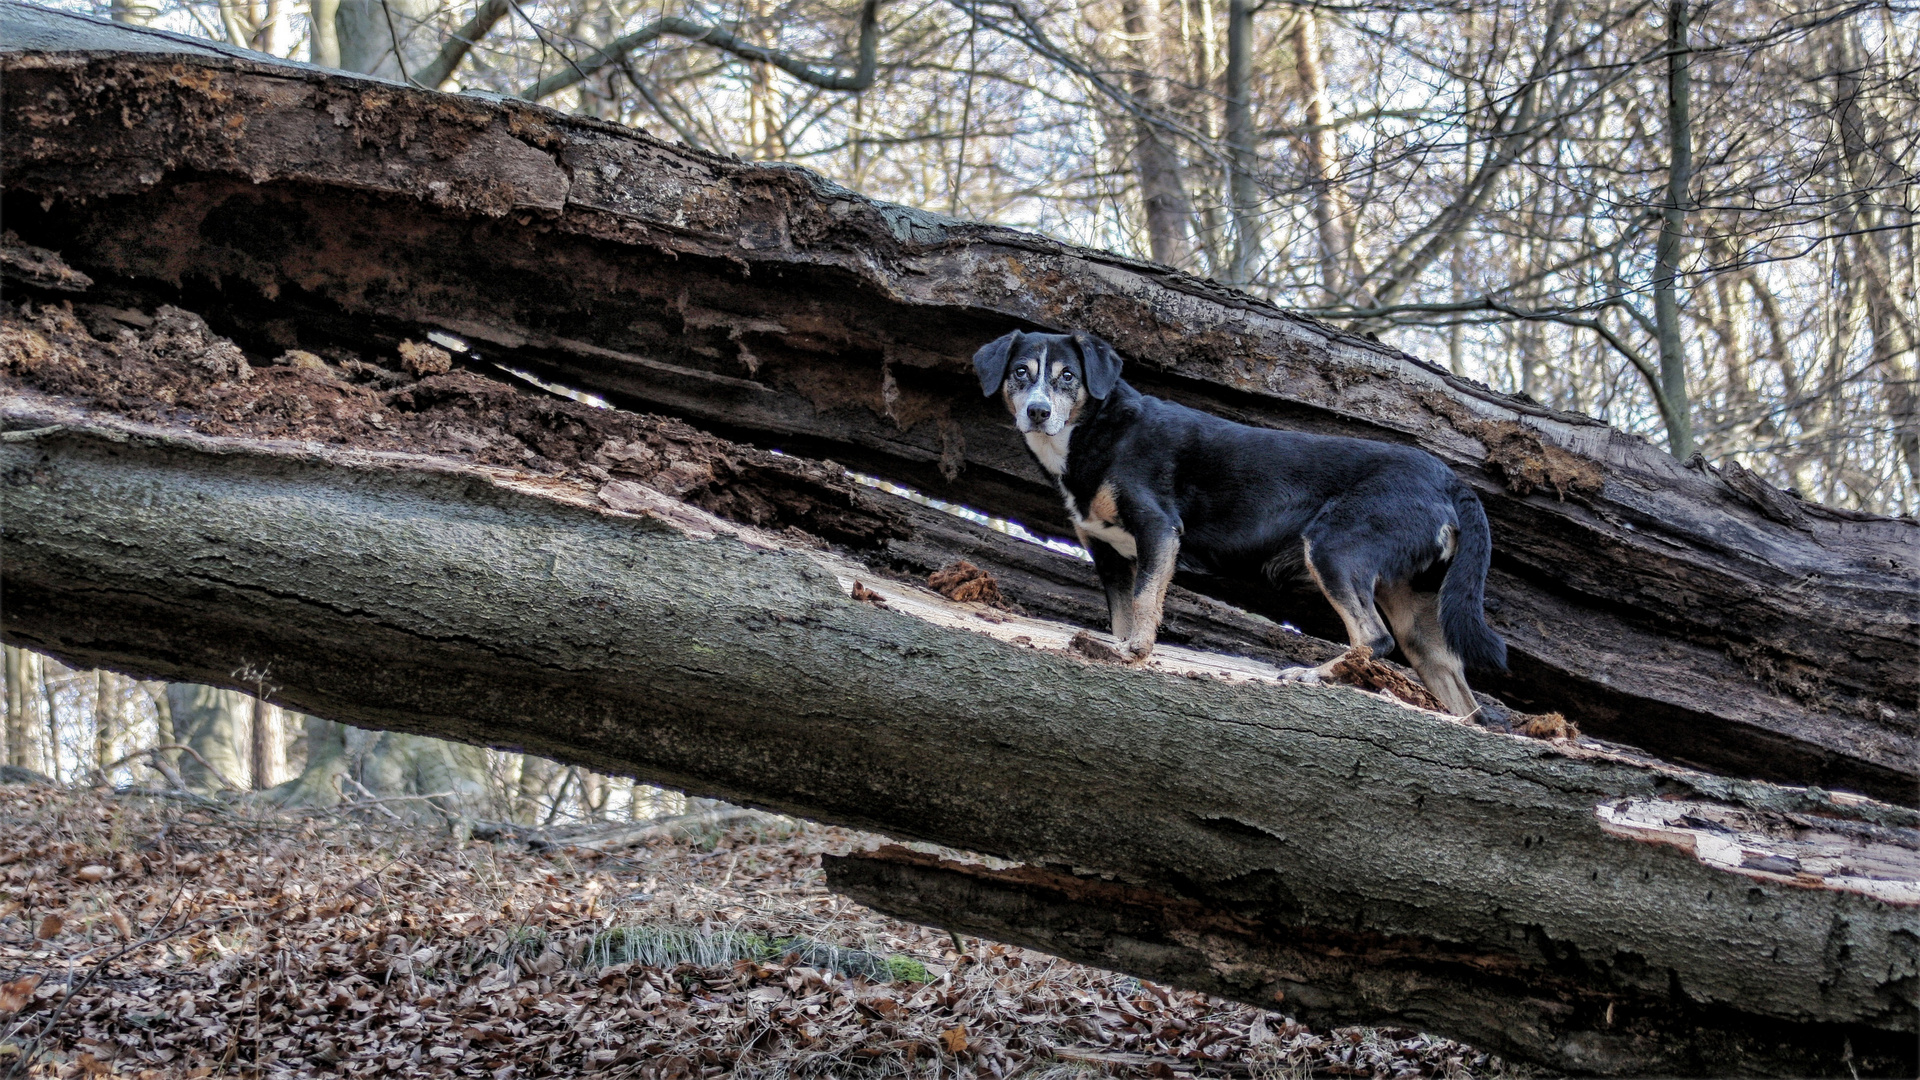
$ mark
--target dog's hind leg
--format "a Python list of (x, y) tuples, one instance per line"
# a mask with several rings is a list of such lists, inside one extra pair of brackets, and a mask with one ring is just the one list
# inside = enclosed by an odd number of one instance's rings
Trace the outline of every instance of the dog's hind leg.
[(1469, 716), (1478, 708), (1465, 677), (1463, 662), (1448, 645), (1440, 618), (1438, 592), (1417, 592), (1407, 582), (1383, 583), (1376, 592), (1377, 599), (1389, 622), (1395, 639), (1424, 684), (1454, 715)]
[[(1374, 573), (1364, 560), (1347, 557), (1326, 542), (1316, 546), (1312, 536), (1302, 540), (1306, 565), (1315, 582), (1343, 621), (1351, 645), (1368, 645), (1376, 656), (1383, 657), (1393, 650), (1394, 640), (1373, 602)], [(1338, 658), (1316, 667), (1287, 668), (1279, 672), (1282, 680), (1317, 683), (1327, 679)]]

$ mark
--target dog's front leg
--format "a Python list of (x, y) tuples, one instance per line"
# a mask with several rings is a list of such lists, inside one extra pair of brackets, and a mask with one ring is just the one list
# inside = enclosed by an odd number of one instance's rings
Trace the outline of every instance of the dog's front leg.
[(1178, 534), (1169, 524), (1134, 532), (1138, 557), (1135, 561), (1128, 632), (1124, 637), (1122, 652), (1131, 663), (1143, 663), (1151, 654), (1163, 612), (1165, 599), (1176, 566), (1179, 544)]
[(1108, 601), (1111, 627), (1114, 637), (1124, 642), (1131, 636), (1133, 625), (1133, 589), (1135, 578), (1135, 562), (1121, 555), (1111, 546), (1082, 532), (1080, 536), (1081, 542), (1091, 556)]

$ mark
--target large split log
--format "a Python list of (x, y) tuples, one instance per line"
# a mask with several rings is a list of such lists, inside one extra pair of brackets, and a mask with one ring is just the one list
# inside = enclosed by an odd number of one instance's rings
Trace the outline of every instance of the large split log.
[(1335, 1022), (1418, 1024), (1565, 1072), (1908, 1076), (1915, 1067), (1915, 987), (1920, 984), (1920, 812), (1867, 800), (1714, 777), (1597, 750), (1498, 734), (1351, 689), (1280, 685), (1263, 664), (1168, 647), (1147, 670), (1086, 661), (1067, 651), (1074, 627), (988, 611), (879, 577), (823, 547), (724, 520), (634, 481), (300, 440), (211, 435), (127, 419), (14, 389), (0, 405), (0, 555), (7, 641), (153, 678), (272, 685), (279, 703), (352, 723), (513, 747), (755, 806), (1029, 862), (1012, 880), (931, 865), (886, 880), (834, 870), (843, 887), (882, 907)]
[[(0, 1), (5, 91), (5, 221), (26, 240), (61, 250), (107, 302), (185, 301), (253, 349), (384, 349), (431, 326), (463, 335), (480, 354), (784, 449), (834, 458), (1037, 526), (1060, 526), (1060, 509), (995, 410), (969, 387), (965, 359), (976, 345), (1012, 327), (1089, 327), (1116, 342), (1141, 387), (1253, 422), (1414, 442), (1449, 461), (1485, 498), (1496, 536), (1492, 618), (1514, 643), (1512, 676), (1487, 686), (1524, 708), (1563, 710), (1596, 733), (1726, 773), (1849, 788), (1912, 804), (1920, 765), (1920, 598), (1916, 525), (1820, 508), (1774, 492), (1741, 471), (1685, 464), (1594, 421), (1491, 392), (1390, 349), (1164, 268), (866, 200), (801, 169), (717, 158), (519, 102), (436, 94), (265, 59), (221, 46)], [(1337, 633), (1320, 601), (1282, 594), (1262, 601), (1267, 613), (1324, 634)], [(1192, 587), (1245, 602), (1248, 590), (1192, 579)]]

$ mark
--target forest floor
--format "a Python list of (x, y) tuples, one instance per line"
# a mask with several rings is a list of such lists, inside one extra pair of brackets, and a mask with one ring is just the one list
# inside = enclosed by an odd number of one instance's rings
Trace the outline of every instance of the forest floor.
[(1412, 1030), (1311, 1030), (1281, 1015), (888, 918), (825, 891), (818, 855), (871, 845), (877, 838), (831, 827), (754, 825), (602, 853), (509, 840), (463, 842), (442, 828), (407, 825), (383, 808), (292, 813), (152, 792), (0, 785), (0, 1077), (412, 1076), (805, 1077), (929, 1076), (1468, 1077), (1507, 1074), (1499, 1059)]

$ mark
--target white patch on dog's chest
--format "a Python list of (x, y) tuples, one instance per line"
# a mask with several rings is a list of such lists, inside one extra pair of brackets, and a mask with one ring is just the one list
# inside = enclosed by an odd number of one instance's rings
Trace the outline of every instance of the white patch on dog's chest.
[(1056, 478), (1063, 476), (1066, 470), (1069, 444), (1073, 428), (1069, 425), (1055, 435), (1048, 435), (1038, 431), (1025, 432), (1025, 438), (1033, 452), (1045, 469)]

